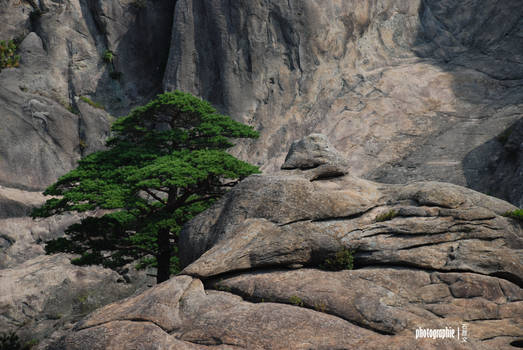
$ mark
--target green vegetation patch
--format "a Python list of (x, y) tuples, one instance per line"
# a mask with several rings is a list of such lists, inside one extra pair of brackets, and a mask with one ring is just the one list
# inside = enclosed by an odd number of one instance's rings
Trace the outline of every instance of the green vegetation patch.
[(353, 256), (355, 252), (351, 249), (345, 248), (337, 252), (336, 252), (334, 256), (325, 260), (323, 264), (320, 265), (320, 267), (326, 270), (334, 271), (347, 270), (352, 270), (354, 266), (354, 256)]
[(327, 308), (327, 304), (323, 301), (318, 301), (320, 302), (316, 302), (315, 301), (314, 308), (316, 311), (325, 313), (325, 312)]
[(294, 305), (303, 307), (304, 305), (304, 303), (301, 298), (295, 295), (294, 295), (289, 298), (289, 302)]
[(0, 41), (0, 71), (5, 68), (12, 68), (19, 67), (20, 55), (16, 54), (17, 46), (13, 39), (8, 41)]
[(108, 63), (112, 63), (114, 59), (114, 53), (110, 50), (106, 50), (103, 55), (103, 58), (104, 62)]
[(105, 109), (104, 106), (92, 100), (85, 96), (80, 96), (80, 100), (81, 100), (86, 103), (92, 106), (92, 107), (104, 110)]
[(383, 214), (377, 216), (375, 220), (377, 222), (381, 222), (390, 220), (397, 216), (398, 214), (395, 210), (391, 210)]
[(523, 222), (523, 209), (518, 209), (513, 211), (504, 213), (503, 216), (509, 217)]

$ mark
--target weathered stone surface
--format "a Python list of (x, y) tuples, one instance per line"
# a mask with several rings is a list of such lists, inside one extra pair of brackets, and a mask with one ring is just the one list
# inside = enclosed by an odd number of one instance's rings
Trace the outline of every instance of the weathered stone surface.
[[(103, 350), (107, 349), (118, 350), (134, 349), (149, 350), (198, 350), (209, 349), (209, 347), (201, 345), (197, 345), (182, 341), (176, 339), (157, 326), (152, 323), (146, 322), (117, 321), (81, 331), (75, 336), (58, 342), (52, 348), (58, 348), (85, 350)], [(224, 349), (221, 347), (211, 347), (214, 349)]]
[(107, 306), (91, 314), (87, 319), (80, 322), (75, 327), (79, 329), (89, 328), (114, 321), (125, 320), (140, 320), (144, 322), (150, 322), (158, 326), (166, 332), (171, 332), (179, 328), (182, 320), (177, 312), (173, 312), (177, 307), (183, 295), (193, 281), (192, 277), (186, 276), (181, 276), (176, 278), (176, 282), (163, 283), (154, 288), (148, 290), (139, 296), (121, 301)]
[[(224, 246), (231, 243), (230, 239), (234, 236), (241, 237), (242, 230), (237, 230), (238, 225), (247, 225), (253, 221), (260, 223), (267, 228), (274, 227), (278, 232), (293, 224), (305, 224), (301, 221), (317, 220), (358, 215), (375, 206), (381, 194), (378, 184), (350, 177), (352, 181), (350, 187), (336, 181), (316, 181), (312, 182), (303, 176), (296, 175), (292, 176), (270, 175), (268, 176), (251, 176), (229, 192), (219, 203), (210, 210), (205, 212), (194, 221), (180, 238), (180, 257), (182, 264), (188, 264), (219, 241), (223, 241)], [(255, 241), (269, 236), (254, 236)], [(283, 243), (275, 236), (275, 245)], [(248, 242), (249, 237), (245, 235), (245, 241), (239, 245), (243, 245)], [(257, 220), (244, 221), (249, 218)], [(295, 234), (290, 230), (291, 235)]]
[[(490, 275), (503, 275), (517, 283), (523, 282), (521, 226), (499, 215), (516, 208), (507, 203), (471, 190), (450, 184), (431, 182), (406, 185), (381, 185), (349, 176), (311, 182), (295, 174), (291, 176), (282, 175), (254, 176), (241, 183), (210, 211), (196, 218), (182, 233), (180, 241), (182, 263), (187, 264), (202, 254), (194, 263), (185, 268), (185, 273), (206, 277), (232, 271), (273, 265), (314, 264), (344, 247), (358, 250), (357, 260), (364, 265), (382, 264), (405, 265), (434, 270), (473, 272)], [(216, 216), (206, 232), (200, 220), (207, 221), (210, 215)]]
[[(521, 331), (523, 291), (516, 285), (496, 278), (467, 273), (449, 273), (429, 272), (400, 268), (366, 268), (352, 271), (331, 272), (309, 269), (303, 269), (291, 271), (263, 271), (238, 275), (213, 282), (212, 287), (222, 290), (228, 290), (251, 300), (292, 304), (299, 300), (304, 307), (331, 314), (370, 329), (388, 334), (412, 336), (412, 330), (418, 327), (429, 328), (461, 327), (462, 322), (468, 323), (471, 334), (474, 333), (476, 339), (504, 336), (516, 339)], [(507, 328), (500, 327), (500, 322), (504, 322)]]
[(286, 170), (293, 169), (299, 169), (304, 170), (324, 165), (346, 166), (346, 163), (343, 157), (339, 153), (329, 142), (326, 136), (322, 134), (312, 134), (297, 141), (293, 142), (281, 168)]
[[(105, 307), (91, 314), (54, 343), (48, 343), (41, 349), (86, 349), (100, 339), (105, 349), (149, 348), (152, 333), (166, 349), (179, 341), (181, 348), (193, 344), (237, 349), (490, 349), (493, 345), (504, 349), (519, 343), (523, 328), (523, 227), (520, 222), (500, 215), (516, 207), (506, 202), (456, 185), (434, 182), (422, 182), (405, 185), (379, 184), (347, 175), (324, 179), (310, 179), (309, 170), (292, 169), (271, 175), (254, 175), (244, 180), (207, 211), (199, 215), (186, 225), (180, 235), (180, 251), (183, 264), (187, 265), (180, 275), (140, 295)], [(325, 271), (333, 265), (327, 260), (346, 250), (353, 250), (355, 270)], [(452, 329), (455, 335), (449, 339), (416, 339), (416, 329)], [(304, 164), (310, 164), (318, 157), (311, 153), (302, 158)], [(138, 332), (126, 340), (125, 335), (131, 331)]]
[[(3, 126), (0, 130), (0, 184), (29, 189), (41, 189), (50, 184), (73, 167), (80, 156), (102, 148), (109, 131), (110, 119), (108, 112), (86, 106), (78, 97), (85, 96), (105, 106), (106, 111), (120, 115), (128, 112), (131, 107), (144, 102), (158, 92), (169, 47), (169, 39), (174, 2), (165, 0), (157, 1), (143, 8), (138, 8), (129, 1), (112, 0), (108, 1), (69, 0), (61, 2), (38, 1), (28, 2), (6, 0), (1, 3), (0, 20), (8, 25), (0, 27), (0, 40), (15, 38), (19, 39), (20, 68), (2, 69), (0, 73), (0, 114)], [(102, 56), (107, 49), (115, 53), (113, 63), (104, 62)], [(109, 77), (112, 71), (121, 72), (121, 79), (116, 80)]]
[[(414, 338), (414, 331), (406, 328), (413, 326), (428, 326), (457, 327), (462, 325), (458, 319), (441, 319), (423, 308), (422, 302), (428, 298), (427, 286), (434, 286), (443, 291), (438, 294), (441, 301), (451, 299), (448, 285), (436, 279), (432, 282), (428, 273), (398, 270), (376, 271), (366, 269), (361, 271), (325, 272), (314, 270), (258, 273), (225, 279), (214, 285), (222, 291), (205, 291), (200, 281), (186, 276), (176, 277), (153, 288), (145, 294), (102, 308), (77, 325), (63, 337), (52, 343), (41, 344), (40, 349), (123, 349), (132, 348), (155, 349), (204, 349), (208, 348), (231, 349), (408, 349), (421, 345)], [(421, 340), (424, 349), (488, 349), (479, 340), (471, 339), (467, 343), (451, 340)], [(404, 282), (413, 278), (420, 278), (414, 282), (420, 290), (406, 288)], [(512, 325), (510, 331), (489, 332), (493, 334), (510, 334), (518, 329), (517, 323)], [(144, 305), (162, 305), (154, 311), (154, 320), (150, 319), (152, 314)], [(244, 296), (249, 302), (224, 290), (231, 290)], [(518, 312), (513, 301), (510, 312)], [(516, 338), (513, 334), (505, 337), (505, 341)], [(409, 316), (409, 323), (404, 320), (405, 315)], [(517, 321), (517, 314), (510, 314)], [(501, 305), (507, 301), (499, 299)], [(493, 326), (487, 322), (484, 327)]]
[(6, 219), (0, 219), (0, 241), (3, 240), (4, 244), (0, 244), (0, 251), (2, 259), (0, 261), (0, 268), (12, 268), (19, 264), (37, 257), (45, 253), (43, 243), (47, 240), (54, 239), (63, 236), (65, 229), (70, 225), (79, 221), (81, 217), (80, 215), (69, 214), (43, 219), (33, 220), (29, 217), (10, 218)]
[[(521, 43), (523, 11), (519, 0), (486, 3), (480, 0), (462, 2), (453, 0), (437, 1), (408, 0), (396, 2), (387, 1), (333, 0), (319, 2), (295, 0), (245, 1), (212, 0), (208, 1), (179, 0), (176, 7), (170, 56), (164, 80), (165, 89), (184, 89), (206, 98), (237, 119), (254, 125), (262, 133), (258, 141), (241, 144), (236, 150), (239, 155), (262, 166), (265, 172), (277, 172), (292, 141), (314, 132), (327, 135), (335, 147), (347, 157), (350, 173), (383, 182), (402, 183), (411, 181), (436, 180), (471, 186), (484, 192), (490, 191), (479, 178), (498, 150), (487, 142), (522, 117), (523, 47)], [(501, 191), (495, 191), (518, 206), (521, 193), (518, 189), (517, 200)], [(514, 168), (513, 160), (500, 165), (499, 173)], [(478, 149), (472, 162), (468, 155)]]
[[(99, 267), (79, 267), (70, 264), (70, 256), (61, 254), (51, 256), (41, 255), (10, 268), (0, 269), (0, 327), (3, 332), (16, 331), (23, 340), (38, 340), (45, 339), (57, 329), (66, 327), (91, 311), (106, 304), (130, 295), (137, 289), (145, 287), (134, 284), (126, 284), (116, 272)], [(137, 278), (133, 280), (140, 284)]]
[(11, 217), (21, 217), (30, 215), (32, 209), (43, 204), (47, 198), (40, 193), (42, 192), (31, 192), (0, 186), (0, 219)]

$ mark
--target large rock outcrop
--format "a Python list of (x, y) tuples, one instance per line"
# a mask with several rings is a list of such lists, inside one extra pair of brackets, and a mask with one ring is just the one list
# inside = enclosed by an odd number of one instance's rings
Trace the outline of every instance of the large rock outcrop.
[[(182, 230), (180, 249), (182, 261), (186, 266), (181, 275), (151, 289), (141, 295), (109, 305), (89, 315), (61, 338), (40, 347), (50, 349), (121, 349), (132, 348), (155, 349), (312, 349), (511, 349), (521, 345), (523, 330), (523, 224), (501, 215), (516, 208), (511, 204), (456, 185), (434, 182), (421, 182), (404, 185), (379, 184), (347, 175), (311, 178), (310, 173), (330, 164), (327, 162), (310, 169), (293, 168), (273, 175), (254, 175), (243, 181), (210, 209), (196, 217)], [(442, 329), (446, 327), (455, 330), (454, 339), (416, 339), (416, 328)], [(330, 271), (329, 266), (335, 257), (345, 256), (350, 249), (354, 252), (355, 270)], [(326, 158), (337, 159), (331, 146), (333, 153), (325, 152)], [(315, 135), (306, 141), (325, 139)]]
[[(425, 180), (444, 181), (502, 195), (516, 205), (520, 205), (520, 189), (516, 199), (499, 191), (491, 191), (483, 179), (484, 170), (496, 155), (501, 144), (488, 142), (523, 116), (523, 48), (521, 44), (523, 9), (519, 0), (495, 1), (415, 0), (391, 1), (331, 0), (327, 1), (277, 0), (243, 1), (215, 0), (204, 1), (178, 0), (176, 7), (170, 56), (164, 79), (164, 89), (184, 89), (208, 99), (235, 118), (254, 125), (262, 133), (258, 141), (242, 145), (236, 150), (242, 157), (261, 165), (264, 171), (273, 172), (278, 169), (291, 142), (313, 132), (323, 132), (349, 160), (352, 174), (383, 182), (398, 183)], [(499, 168), (500, 173), (518, 166), (516, 158)], [(510, 179), (501, 178), (501, 186), (510, 187)], [(475, 157), (467, 156), (481, 146)]]

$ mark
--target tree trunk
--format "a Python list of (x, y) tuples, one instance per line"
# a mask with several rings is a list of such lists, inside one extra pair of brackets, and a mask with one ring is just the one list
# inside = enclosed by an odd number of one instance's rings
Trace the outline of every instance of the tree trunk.
[(158, 233), (158, 255), (156, 256), (157, 262), (157, 282), (158, 284), (165, 281), (169, 279), (170, 275), (170, 262), (173, 250), (170, 242), (168, 229), (160, 229)]

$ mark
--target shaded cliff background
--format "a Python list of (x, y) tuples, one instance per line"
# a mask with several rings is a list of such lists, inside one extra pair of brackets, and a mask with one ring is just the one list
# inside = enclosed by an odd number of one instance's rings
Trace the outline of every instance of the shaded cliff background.
[[(483, 169), (503, 164), (491, 158), (500, 158), (500, 143), (485, 145), (521, 118), (523, 97), (523, 9), (520, 1), (331, 1), (327, 3), (308, 1), (197, 1), (179, 0), (175, 15), (171, 52), (164, 79), (164, 88), (188, 90), (211, 101), (233, 116), (256, 126), (262, 132), (259, 142), (239, 147), (238, 153), (270, 172), (279, 169), (289, 143), (312, 132), (323, 132), (350, 161), (352, 174), (381, 181), (398, 183), (426, 179), (446, 181), (499, 195), (521, 206), (521, 186), (518, 195), (509, 196), (493, 189), (484, 179)], [(503, 187), (522, 174), (520, 165), (519, 172), (508, 172), (496, 182)]]
[[(72, 267), (64, 256), (43, 257), (42, 240), (60, 236), (68, 223), (79, 219), (76, 215), (33, 223), (27, 216), (31, 208), (45, 199), (38, 193), (70, 169), (84, 155), (103, 147), (112, 120), (164, 90), (186, 90), (210, 101), (223, 112), (260, 130), (261, 137), (253, 142), (239, 144), (233, 152), (270, 173), (279, 170), (291, 142), (313, 132), (325, 133), (336, 148), (348, 159), (350, 174), (384, 182), (402, 183), (420, 180), (438, 180), (464, 185), (523, 206), (522, 128), (523, 104), (523, 7), (520, 0), (493, 1), (421, 0), (332, 0), (319, 2), (298, 0), (0, 0), (0, 40), (16, 39), (19, 44), (20, 67), (0, 71), (0, 268), (0, 328), (11, 330), (38, 328), (37, 338), (103, 304), (129, 294), (146, 283), (147, 276), (128, 276), (130, 284), (108, 270)], [(56, 302), (57, 289), (72, 296), (68, 302)], [(103, 56), (107, 49), (114, 53), (113, 63), (105, 62)]]

